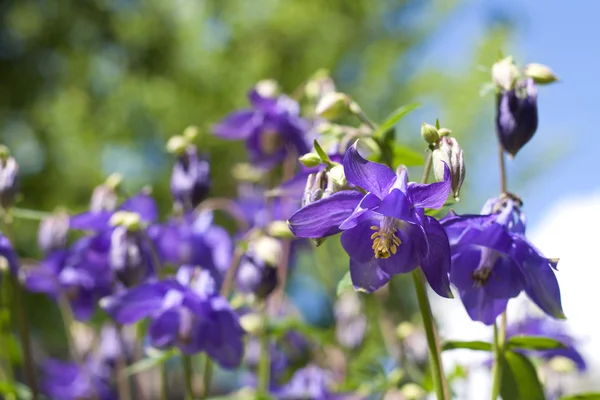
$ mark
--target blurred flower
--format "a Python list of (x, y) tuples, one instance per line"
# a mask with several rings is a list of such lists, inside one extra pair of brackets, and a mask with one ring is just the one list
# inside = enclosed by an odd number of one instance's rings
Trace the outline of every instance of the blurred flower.
[(510, 155), (515, 156), (520, 149), (532, 138), (538, 127), (537, 94), (537, 88), (532, 77), (518, 82), (513, 89), (502, 91), (498, 96), (498, 104), (496, 120), (497, 133), (500, 141), (503, 147)]
[(200, 204), (207, 196), (211, 185), (210, 174), (210, 165), (208, 161), (205, 157), (198, 157), (196, 145), (189, 144), (179, 155), (173, 167), (170, 186), (172, 194), (176, 202), (185, 210), (189, 210), (194, 208)]
[(305, 399), (318, 400), (327, 400), (358, 399), (358, 397), (352, 395), (338, 394), (332, 392), (329, 388), (332, 382), (327, 371), (313, 365), (310, 365), (296, 371), (289, 382), (280, 388), (274, 390), (275, 397), (281, 400), (301, 400)]
[(151, 321), (148, 331), (152, 345), (158, 348), (178, 347), (183, 353), (192, 354), (204, 351), (224, 368), (235, 368), (240, 364), (243, 354), (242, 329), (239, 323), (238, 316), (234, 313), (226, 299), (220, 296), (216, 291), (216, 283), (208, 271), (185, 266), (178, 272), (177, 279), (149, 282), (112, 296), (103, 299), (101, 305), (114, 320), (121, 324), (131, 324), (149, 316)]
[(340, 295), (335, 304), (334, 309), (336, 320), (336, 337), (338, 342), (343, 346), (349, 348), (356, 348), (361, 344), (365, 335), (367, 326), (367, 319), (363, 312), (360, 297), (355, 291), (346, 291)]
[(344, 190), (306, 206), (295, 213), (289, 220), (291, 230), (297, 237), (318, 238), (332, 235), (342, 231), (341, 241), (344, 248), (350, 256), (350, 272), (354, 286), (364, 291), (371, 292), (380, 288), (395, 274), (410, 272), (420, 265), (433, 289), (443, 297), (451, 296), (448, 277), (450, 266), (450, 250), (446, 233), (437, 220), (424, 214), (424, 208), (442, 208), (451, 189), (450, 172), (447, 166), (443, 182), (428, 184), (408, 183), (405, 168), (396, 174), (386, 166), (365, 160), (359, 155), (355, 144), (347, 152), (343, 161), (345, 175), (348, 182), (365, 190), (367, 194), (357, 191)]
[(15, 158), (11, 156), (7, 146), (0, 146), (0, 206), (5, 209), (11, 207), (15, 200), (19, 190), (19, 166), (17, 163)]
[(0, 259), (0, 278), (1, 276), (1, 272), (6, 268), (13, 274), (17, 274), (19, 269), (19, 259), (9, 239), (0, 232), (0, 256), (3, 260)]
[(113, 211), (117, 208), (118, 200), (116, 190), (122, 180), (122, 176), (118, 174), (112, 174), (107, 178), (106, 182), (96, 187), (93, 192), (90, 201), (90, 211), (94, 213), (104, 211)]
[(278, 240), (267, 236), (263, 236), (250, 242), (248, 250), (242, 256), (236, 278), (236, 284), (238, 289), (241, 293), (252, 294), (256, 296), (260, 299), (264, 299), (268, 297), (276, 287), (278, 283), (278, 264), (282, 251), (282, 243)]
[(535, 351), (533, 350), (519, 350), (527, 354), (536, 356), (548, 361), (558, 357), (563, 357), (571, 360), (579, 371), (585, 371), (587, 367), (586, 363), (582, 355), (576, 348), (577, 343), (576, 339), (567, 332), (565, 324), (548, 318), (529, 315), (524, 319), (507, 327), (507, 337), (522, 335), (548, 337), (557, 340), (567, 347), (561, 348)]
[(300, 117), (300, 108), (297, 102), (284, 95), (273, 97), (261, 93), (259, 84), (248, 93), (249, 100), (252, 108), (235, 111), (224, 118), (213, 130), (216, 135), (226, 139), (235, 139), (246, 140), (247, 149), (252, 163), (262, 165), (266, 167), (271, 167), (283, 160), (292, 147), (296, 155), (303, 155), (309, 151), (309, 142), (306, 134), (310, 127), (310, 123)]
[(515, 297), (524, 290), (532, 301), (548, 314), (557, 318), (564, 318), (561, 303), (559, 287), (553, 270), (557, 266), (557, 261), (543, 257), (540, 253), (526, 238), (524, 215), (512, 199), (490, 199), (482, 209), (482, 215), (466, 215), (460, 216), (451, 211), (441, 222), (449, 237), (452, 250), (452, 258), (451, 281), (459, 290), (462, 301), (471, 319), (490, 324), (505, 310), (509, 299)]
[(44, 254), (48, 254), (55, 250), (65, 249), (69, 227), (69, 216), (65, 213), (58, 213), (45, 218), (40, 223), (38, 233), (38, 245)]
[(93, 359), (88, 359), (83, 366), (70, 362), (66, 362), (52, 359), (46, 361), (43, 366), (44, 374), (44, 378), (42, 382), (42, 390), (45, 395), (52, 399), (69, 400), (89, 400), (93, 399), (102, 400), (114, 400), (118, 398), (116, 393), (111, 386), (111, 369), (106, 365)]

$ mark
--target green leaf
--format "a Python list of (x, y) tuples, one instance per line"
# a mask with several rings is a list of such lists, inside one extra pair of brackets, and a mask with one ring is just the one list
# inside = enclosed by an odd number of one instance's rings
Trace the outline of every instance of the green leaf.
[(393, 128), (396, 124), (399, 121), (406, 115), (410, 112), (422, 105), (419, 103), (409, 103), (411, 104), (404, 105), (400, 107), (395, 110), (390, 114), (373, 134), (374, 137), (378, 138), (382, 136), (385, 132)]
[(9, 395), (16, 396), (17, 399), (24, 400), (28, 400), (32, 398), (31, 391), (27, 386), (22, 384), (18, 382), (12, 382), (4, 381), (0, 383), (0, 398), (8, 398)]
[(321, 159), (325, 164), (331, 164), (331, 162), (328, 156), (324, 150), (321, 147), (316, 139), (314, 141), (314, 146), (315, 150)]
[(394, 157), (393, 161), (394, 165), (404, 165), (408, 167), (412, 166), (416, 166), (423, 165), (425, 161), (425, 158), (423, 153), (416, 151), (404, 146), (396, 145), (393, 150), (394, 150)]
[(502, 359), (503, 365), (502, 374), (501, 391), (500, 389), (502, 399), (507, 400), (544, 400), (545, 396), (535, 367), (527, 357), (521, 354), (507, 351)]
[(515, 348), (533, 350), (544, 350), (564, 348), (567, 347), (562, 343), (554, 339), (546, 337), (536, 336), (529, 336), (519, 335), (517, 336), (513, 336), (508, 340), (507, 345), (508, 348)]
[(442, 350), (466, 349), (482, 351), (492, 351), (492, 347), (491, 343), (486, 342), (482, 341), (447, 341), (443, 343)]
[(571, 395), (560, 397), (560, 400), (600, 400), (600, 392), (586, 392), (588, 393), (583, 393)]
[(344, 292), (348, 290), (353, 289), (353, 285), (351, 277), (349, 270), (342, 278), (338, 283), (336, 293), (337, 296), (339, 296)]
[(173, 349), (166, 351), (157, 351), (157, 354), (143, 359), (129, 366), (124, 372), (129, 376), (134, 375), (140, 373), (158, 366), (166, 362), (173, 357), (178, 354), (177, 349)]

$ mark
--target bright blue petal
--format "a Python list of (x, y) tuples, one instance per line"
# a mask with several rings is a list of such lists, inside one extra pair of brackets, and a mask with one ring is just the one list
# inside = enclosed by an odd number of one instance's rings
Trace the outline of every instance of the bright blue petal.
[(148, 333), (151, 339), (152, 345), (158, 348), (164, 348), (173, 345), (177, 338), (179, 329), (180, 319), (179, 313), (176, 308), (166, 310), (153, 319), (150, 325)]
[(174, 285), (164, 281), (160, 282), (147, 283), (101, 300), (100, 305), (116, 322), (123, 324), (130, 324), (138, 321), (160, 310), (163, 305), (163, 300), (170, 287)]
[(385, 216), (392, 217), (406, 221), (412, 221), (411, 204), (407, 196), (399, 189), (393, 189), (381, 202), (377, 212)]
[(70, 217), (69, 222), (69, 227), (70, 229), (98, 231), (110, 228), (109, 227), (109, 221), (113, 213), (108, 211), (103, 211), (95, 212), (89, 211)]

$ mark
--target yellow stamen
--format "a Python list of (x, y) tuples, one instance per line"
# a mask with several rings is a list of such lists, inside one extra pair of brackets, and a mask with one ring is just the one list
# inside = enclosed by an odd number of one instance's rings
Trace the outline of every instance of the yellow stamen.
[(401, 240), (396, 236), (397, 228), (393, 226), (384, 226), (382, 230), (376, 226), (369, 227), (376, 232), (371, 235), (370, 238), (373, 242), (372, 249), (374, 250), (375, 258), (379, 258), (386, 259), (397, 252), (397, 247), (401, 244)]

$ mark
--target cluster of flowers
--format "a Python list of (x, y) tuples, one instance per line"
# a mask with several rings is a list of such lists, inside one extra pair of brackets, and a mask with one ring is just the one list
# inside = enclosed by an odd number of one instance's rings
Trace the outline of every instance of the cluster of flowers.
[[(394, 275), (420, 269), (436, 294), (452, 298), (451, 283), (456, 287), (471, 319), (491, 325), (506, 308), (508, 301), (524, 291), (547, 315), (563, 318), (559, 289), (554, 272), (558, 261), (544, 257), (526, 238), (522, 202), (509, 192), (488, 201), (478, 215), (456, 215), (453, 211), (439, 221), (431, 212), (444, 207), (450, 194), (457, 198), (465, 175), (464, 154), (450, 130), (425, 124), (421, 130), (430, 150), (436, 182), (409, 182), (407, 169), (401, 166), (396, 169), (364, 159), (365, 150), (384, 146), (359, 106), (349, 96), (336, 92), (330, 78), (317, 76), (303, 90), (314, 106), (308, 116), (302, 114), (299, 102), (279, 93), (273, 81), (260, 82), (249, 93), (251, 108), (233, 112), (214, 127), (214, 134), (226, 139), (245, 140), (251, 166), (239, 169), (240, 193), (236, 200), (206, 199), (211, 185), (209, 160), (193, 145), (197, 132), (193, 127), (170, 140), (166, 148), (176, 156), (170, 187), (174, 202), (170, 218), (160, 223), (158, 207), (147, 189), (119, 202), (120, 178), (113, 176), (94, 190), (88, 211), (76, 215), (56, 214), (41, 222), (38, 241), (45, 256), (37, 267), (20, 272), (19, 260), (7, 238), (0, 235), (0, 251), (12, 273), (21, 275), (28, 291), (45, 293), (71, 310), (78, 321), (88, 321), (101, 307), (119, 327), (149, 319), (147, 335), (149, 345), (158, 349), (176, 348), (185, 355), (204, 353), (225, 369), (238, 368), (246, 355), (246, 364), (256, 367), (256, 338), (244, 339), (245, 333), (254, 333), (255, 312), (269, 300), (276, 316), (282, 315), (282, 299), (274, 294), (285, 285), (283, 272), (292, 267), (295, 248), (303, 243), (292, 236), (321, 242), (327, 237), (341, 233), (341, 244), (350, 257), (349, 271), (355, 290), (372, 292), (387, 284)], [(497, 130), (504, 149), (514, 156), (537, 129), (536, 83), (545, 81), (538, 67), (516, 72), (511, 59), (495, 65), (493, 75), (499, 88)], [(115, 368), (116, 352), (99, 350), (79, 364), (49, 360), (44, 389), (50, 397), (63, 399), (116, 398), (111, 378)], [(277, 344), (270, 343), (271, 379), (267, 389), (278, 399), (327, 399), (351, 397), (332, 393), (328, 374), (314, 365), (306, 364), (286, 384), (280, 374), (292, 357)], [(336, 305), (339, 343), (350, 348), (359, 345), (367, 325), (358, 297), (347, 295)], [(4, 150), (0, 172), (0, 204), (9, 211), (18, 190), (18, 165)], [(226, 210), (240, 225), (234, 236), (213, 222), (214, 209)], [(284, 183), (268, 190), (257, 182), (264, 176), (284, 165)], [(330, 123), (344, 113), (360, 117), (366, 125), (355, 127)], [(242, 307), (233, 307), (229, 299), (234, 281), (237, 293), (246, 296)], [(287, 336), (296, 348), (308, 346), (304, 337), (290, 330)], [(122, 349), (123, 338), (112, 339)], [(131, 358), (125, 348), (116, 353)], [(294, 175), (298, 157), (303, 164)]]

